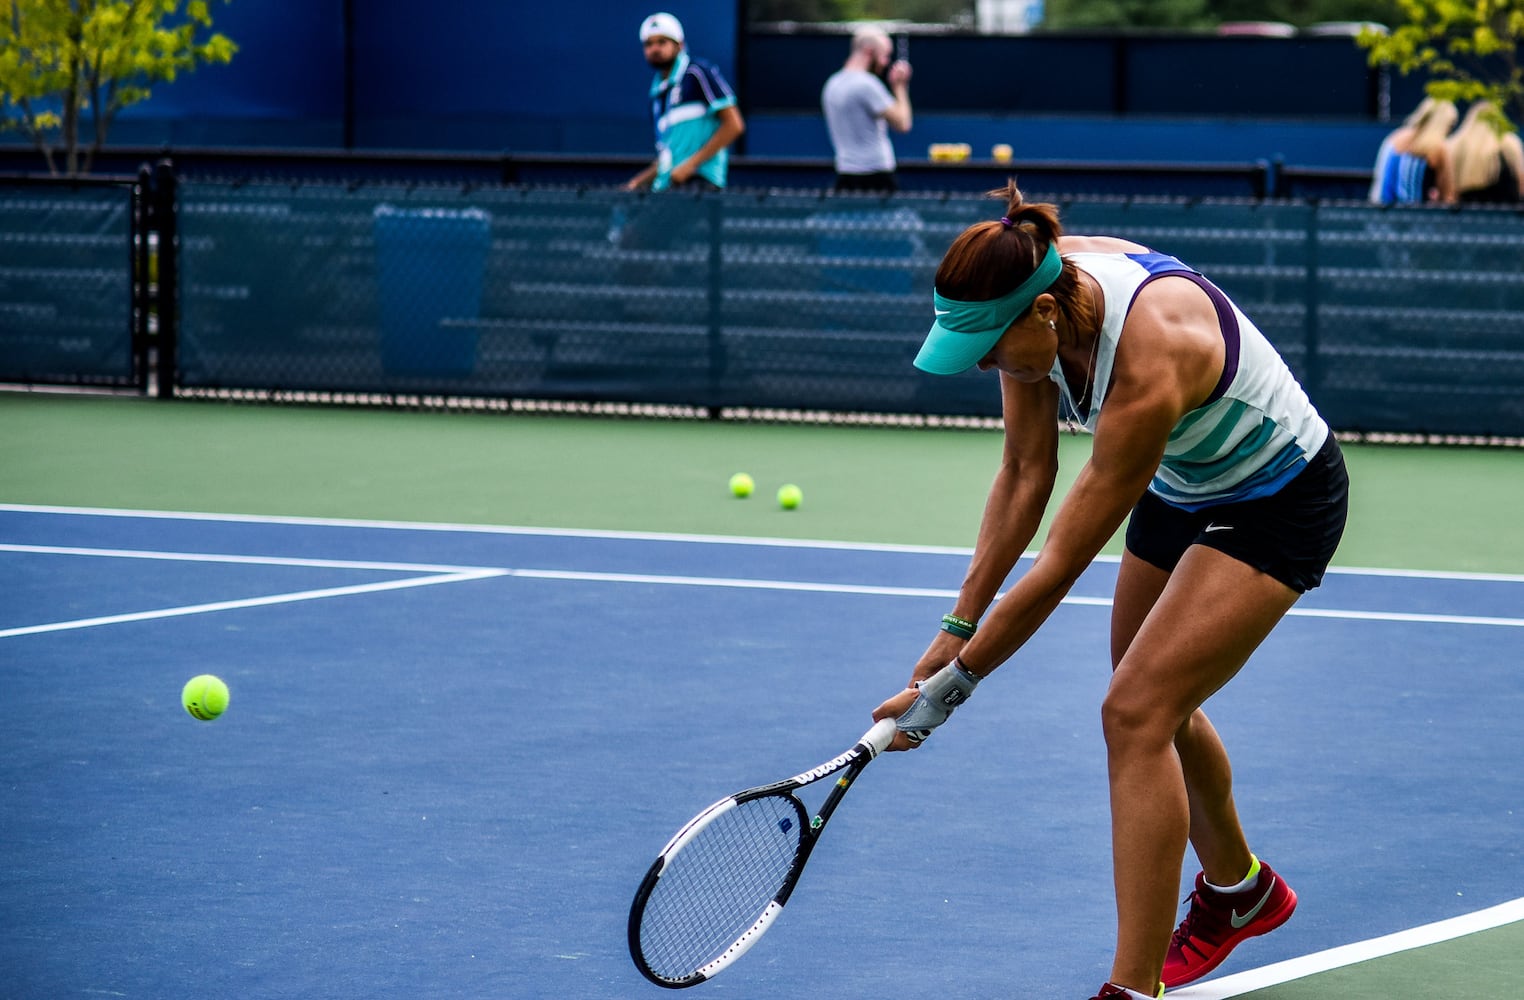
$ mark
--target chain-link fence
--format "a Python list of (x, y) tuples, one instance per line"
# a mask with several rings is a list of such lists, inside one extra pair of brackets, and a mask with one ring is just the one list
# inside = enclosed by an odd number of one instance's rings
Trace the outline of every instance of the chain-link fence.
[[(995, 214), (996, 203), (976, 197), (862, 197), (732, 192), (721, 196), (633, 195), (608, 190), (474, 189), (324, 185), (226, 185), (192, 182), (181, 191), (183, 285), (181, 385), (669, 403), (708, 407), (994, 415), (999, 403), (988, 379), (924, 377), (910, 363), (928, 322), (932, 278), (943, 250), (964, 226)], [(1518, 435), (1524, 428), (1524, 219), (1511, 212), (1407, 210), (1290, 202), (1066, 199), (1061, 203), (1070, 231), (1114, 233), (1178, 255), (1216, 280), (1269, 335), (1336, 426), (1348, 429)]]
[[(990, 417), (1000, 409), (993, 381), (976, 373), (945, 379), (919, 374), (910, 364), (929, 321), (932, 279), (944, 249), (966, 225), (999, 213), (993, 200), (962, 195), (869, 197), (790, 192), (639, 195), (612, 190), (191, 180), (178, 187), (176, 254), (159, 254), (160, 265), (179, 263), (178, 304), (158, 307), (175, 343), (162, 345), (174, 368), (160, 374), (172, 391), (360, 395), (377, 401), (437, 397), (674, 405), (712, 411), (799, 410)], [(1508, 210), (1380, 209), (1353, 203), (1048, 197), (1059, 202), (1069, 231), (1116, 234), (1177, 255), (1221, 285), (1274, 342), (1325, 414), (1340, 430), (1512, 437), (1524, 436), (1524, 215)], [(0, 216), (0, 378), (63, 364), (80, 373), (122, 364), (120, 338), (127, 338), (130, 218), (104, 200), (52, 194)]]
[(145, 261), (138, 222), (144, 207), (138, 179), (124, 178), (56, 182), (20, 177), (0, 177), (0, 382), (140, 387), (144, 376), (143, 339), (147, 319), (140, 293)]

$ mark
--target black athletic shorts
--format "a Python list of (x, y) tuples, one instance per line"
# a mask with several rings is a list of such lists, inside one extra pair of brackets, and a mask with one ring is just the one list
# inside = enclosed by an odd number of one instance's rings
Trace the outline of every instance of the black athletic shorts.
[(1348, 479), (1341, 451), (1331, 432), (1325, 444), (1306, 467), (1276, 494), (1252, 500), (1216, 505), (1192, 512), (1171, 505), (1147, 491), (1132, 512), (1126, 532), (1127, 550), (1155, 567), (1171, 572), (1190, 545), (1199, 544), (1214, 548), (1277, 579), (1299, 593), (1318, 587), (1345, 528), (1348, 503)]

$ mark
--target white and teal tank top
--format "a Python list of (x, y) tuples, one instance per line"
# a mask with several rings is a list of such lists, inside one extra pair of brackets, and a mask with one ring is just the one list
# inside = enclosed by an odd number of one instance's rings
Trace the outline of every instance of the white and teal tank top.
[(1329, 429), (1277, 352), (1260, 331), (1216, 286), (1175, 258), (1159, 253), (1104, 253), (1082, 252), (1063, 255), (1100, 283), (1105, 303), (1090, 399), (1083, 413), (1076, 404), (1056, 357), (1051, 374), (1069, 407), (1093, 434), (1104, 401), (1122, 328), (1138, 291), (1151, 280), (1167, 275), (1189, 278), (1208, 294), (1217, 312), (1225, 346), (1224, 372), (1206, 402), (1183, 416), (1171, 432), (1162, 462), (1148, 489), (1165, 501), (1188, 510), (1272, 495), (1296, 476), (1325, 443)]

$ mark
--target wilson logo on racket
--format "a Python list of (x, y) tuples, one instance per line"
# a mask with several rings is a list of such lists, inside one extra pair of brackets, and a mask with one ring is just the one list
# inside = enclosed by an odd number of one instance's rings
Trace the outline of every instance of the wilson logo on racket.
[(801, 774), (789, 779), (792, 782), (802, 785), (810, 783), (832, 773), (844, 765), (856, 759), (859, 752), (855, 749), (842, 754), (828, 762)]

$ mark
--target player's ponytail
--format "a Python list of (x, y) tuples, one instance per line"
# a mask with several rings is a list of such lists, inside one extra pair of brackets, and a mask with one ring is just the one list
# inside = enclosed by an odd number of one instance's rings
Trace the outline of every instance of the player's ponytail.
[(1002, 225), (1026, 234), (1044, 253), (1048, 244), (1064, 234), (1056, 205), (1048, 203), (1027, 203), (1015, 180), (1010, 179), (1004, 188), (994, 190), (988, 193), (991, 197), (1005, 199), (1006, 209), (1001, 221)]
[[(988, 301), (1007, 295), (1033, 274), (1044, 259), (1049, 248), (1063, 232), (1056, 206), (1048, 203), (1027, 203), (1013, 179), (1004, 188), (989, 192), (992, 197), (1003, 198), (1006, 204), (1005, 214), (998, 220), (976, 223), (959, 235), (944, 256), (935, 278), (936, 291), (947, 298), (968, 301)], [(1049, 289), (1062, 303), (1076, 284), (1074, 268), (1066, 263), (1061, 274)]]

